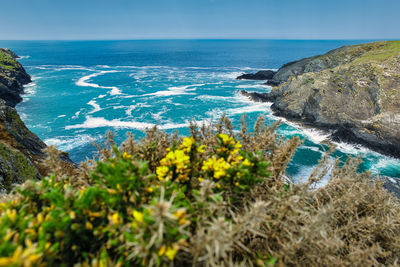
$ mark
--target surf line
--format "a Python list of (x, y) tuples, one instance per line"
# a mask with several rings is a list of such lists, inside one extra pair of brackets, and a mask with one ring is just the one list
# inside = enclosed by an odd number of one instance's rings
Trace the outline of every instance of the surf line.
[(102, 71), (85, 76), (81, 78), (75, 83), (77, 86), (88, 87), (98, 88), (107, 89), (111, 89), (109, 93), (111, 95), (118, 95), (122, 94), (121, 90), (117, 87), (113, 86), (102, 86), (94, 83), (88, 82), (90, 79), (95, 77), (103, 75), (109, 73), (113, 73), (120, 72), (115, 70), (111, 70), (109, 71)]

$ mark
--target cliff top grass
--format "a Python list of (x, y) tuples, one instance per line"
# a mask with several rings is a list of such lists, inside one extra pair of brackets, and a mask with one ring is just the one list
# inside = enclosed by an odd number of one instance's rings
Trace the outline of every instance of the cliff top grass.
[(19, 67), (19, 63), (18, 62), (11, 54), (4, 50), (0, 49), (0, 69), (11, 70), (13, 70)]
[(374, 48), (364, 54), (358, 59), (357, 58), (356, 62), (375, 62), (379, 63), (384, 61), (394, 56), (395, 56), (399, 55), (400, 51), (400, 41), (384, 41), (382, 42), (376, 42), (366, 45), (372, 45)]
[[(301, 142), (298, 137), (283, 140), (274, 132), (278, 125), (265, 126), (262, 116), (256, 123), (253, 131), (249, 133), (244, 118), (240, 130), (235, 132), (230, 121), (224, 117), (214, 125), (198, 127), (190, 125), (191, 135), (184, 138), (162, 132), (155, 128), (147, 130), (147, 136), (138, 141), (131, 136), (118, 148), (110, 135), (105, 144), (97, 145), (99, 158), (81, 165), (80, 173), (73, 177), (64, 175), (55, 148), (48, 148), (49, 156), (45, 163), (54, 174), (39, 181), (29, 181), (16, 189), (7, 202), (0, 203), (0, 266), (301, 266), (393, 266), (398, 264), (400, 257), (400, 203), (382, 188), (381, 182), (372, 180), (368, 173), (357, 173), (358, 160), (350, 159), (340, 168), (338, 163), (332, 166), (326, 154), (312, 174), (297, 184), (287, 182), (284, 175), (286, 167)], [(316, 183), (326, 176), (330, 177), (326, 186), (316, 189)]]

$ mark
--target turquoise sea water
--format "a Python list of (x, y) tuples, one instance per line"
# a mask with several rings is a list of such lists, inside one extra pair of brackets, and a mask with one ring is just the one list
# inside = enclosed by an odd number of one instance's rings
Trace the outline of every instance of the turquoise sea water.
[[(93, 156), (95, 151), (90, 141), (102, 141), (107, 130), (114, 132), (118, 142), (124, 140), (127, 132), (132, 132), (138, 137), (143, 136), (143, 129), (156, 125), (169, 132), (177, 130), (183, 134), (187, 133), (188, 122), (193, 119), (199, 122), (207, 122), (216, 118), (225, 113), (238, 125), (242, 114), (246, 113), (251, 126), (259, 115), (264, 115), (268, 124), (280, 119), (272, 115), (269, 103), (253, 103), (238, 94), (238, 90), (265, 92), (271, 89), (256, 81), (236, 81), (235, 77), (245, 72), (254, 72), (261, 69), (277, 69), (283, 64), (293, 60), (326, 52), (343, 45), (360, 43), (365, 41), (303, 41), (271, 40), (154, 40), (144, 41), (0, 41), (0, 47), (8, 47), (23, 57), (19, 60), (33, 78), (33, 83), (27, 86), (23, 102), (16, 107), (27, 126), (48, 144), (56, 145), (60, 149), (69, 152), (72, 159), (77, 162)], [(297, 179), (306, 177), (317, 163), (326, 148), (319, 144), (328, 138), (326, 133), (285, 121), (279, 128), (279, 133), (287, 137), (298, 135), (305, 139), (288, 168), (288, 173)], [(364, 160), (361, 169), (394, 177), (400, 177), (400, 160), (385, 156), (362, 147), (344, 143), (340, 143), (334, 156), (344, 159), (348, 156), (361, 155)]]

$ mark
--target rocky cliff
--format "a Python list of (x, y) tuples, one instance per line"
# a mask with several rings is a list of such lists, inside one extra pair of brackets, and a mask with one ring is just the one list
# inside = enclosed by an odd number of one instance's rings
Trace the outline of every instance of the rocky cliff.
[[(31, 178), (39, 178), (47, 173), (46, 167), (41, 163), (46, 156), (42, 149), (46, 149), (46, 144), (39, 139), (35, 134), (29, 131), (17, 113), (14, 106), (22, 100), (20, 94), (23, 93), (23, 85), (29, 83), (31, 79), (22, 66), (16, 59), (18, 57), (13, 52), (7, 49), (0, 49), (0, 192), (9, 191), (14, 183), (20, 183)], [(69, 159), (67, 153), (62, 153), (60, 157), (65, 167), (72, 170), (76, 167)]]
[(0, 48), (0, 98), (6, 101), (6, 104), (13, 107), (17, 104), (22, 101), (20, 94), (24, 93), (23, 92), (23, 85), (27, 84), (31, 82), (31, 78), (26, 72), (22, 65), (16, 60), (18, 57), (16, 54), (8, 49)]
[(331, 51), (325, 54), (289, 63), (281, 67), (274, 75), (271, 81), (280, 85), (273, 88), (269, 94), (262, 96), (264, 101), (273, 101), (272, 108), (276, 114), (295, 120), (299, 120), (320, 128), (331, 129), (335, 139), (360, 143), (383, 153), (400, 157), (400, 41), (384, 41), (351, 46), (345, 46)]

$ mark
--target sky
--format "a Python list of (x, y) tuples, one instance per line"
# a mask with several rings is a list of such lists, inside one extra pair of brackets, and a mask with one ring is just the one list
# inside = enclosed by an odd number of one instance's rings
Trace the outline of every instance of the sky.
[(256, 39), (400, 39), (400, 0), (0, 0), (1, 5), (0, 28), (0, 40), (73, 40), (136, 39)]

